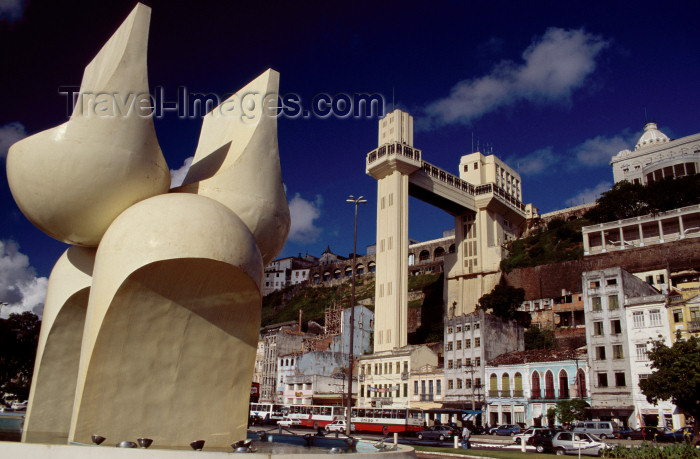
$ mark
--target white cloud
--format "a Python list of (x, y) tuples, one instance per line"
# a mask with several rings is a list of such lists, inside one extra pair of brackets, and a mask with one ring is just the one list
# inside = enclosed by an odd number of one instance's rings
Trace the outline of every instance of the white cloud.
[(555, 166), (559, 163), (559, 159), (552, 151), (552, 147), (547, 147), (536, 151), (524, 157), (516, 158), (509, 158), (506, 162), (517, 170), (520, 175), (534, 175), (546, 172), (551, 172), (555, 170)]
[(622, 150), (630, 148), (630, 141), (625, 139), (620, 135), (609, 138), (599, 136), (585, 141), (574, 149), (578, 163), (589, 166), (609, 165), (612, 157)]
[[(0, 127), (0, 159), (6, 156), (10, 146), (28, 135), (25, 128), (20, 122), (11, 122)], [(3, 0), (0, 0), (0, 10), (1, 12), (1, 7)]]
[(18, 20), (22, 16), (24, 7), (23, 0), (0, 0), (0, 19), (6, 19), (10, 21)]
[(27, 255), (21, 253), (16, 243), (10, 240), (6, 241), (0, 240), (0, 302), (5, 302), (9, 304), (2, 307), (2, 317), (6, 317), (11, 313), (21, 313), (25, 311), (30, 311), (41, 317), (46, 294), (47, 278), (43, 277), (37, 277), (35, 270), (29, 263)]
[(592, 188), (589, 188), (582, 190), (575, 196), (571, 198), (566, 200), (565, 203), (568, 206), (573, 206), (580, 205), (586, 203), (591, 203), (595, 201), (603, 193), (611, 189), (612, 185), (610, 182), (602, 182)]
[(174, 170), (170, 169), (171, 177), (171, 188), (181, 186), (190, 168), (191, 164), (193, 160), (193, 156), (186, 158), (182, 166), (178, 169)]
[(581, 29), (577, 30), (566, 30), (558, 28), (549, 28), (541, 38), (535, 40), (522, 54), (523, 62), (519, 64), (509, 61), (504, 61), (494, 67), (491, 73), (480, 78), (458, 82), (452, 89), (449, 96), (431, 103), (427, 106), (426, 111), (429, 121), (423, 125), (441, 125), (455, 123), (466, 123), (500, 107), (511, 105), (521, 100), (544, 102), (569, 101), (573, 91), (582, 86), (587, 76), (593, 72), (596, 66), (595, 57), (609, 44), (601, 37), (590, 34)]
[(320, 217), (321, 212), (320, 208), (322, 204), (322, 195), (317, 195), (315, 201), (311, 202), (303, 199), (298, 192), (289, 202), (289, 207), (291, 218), (291, 227), (288, 239), (294, 242), (301, 243), (306, 243), (315, 242), (323, 229), (315, 226), (314, 221)]

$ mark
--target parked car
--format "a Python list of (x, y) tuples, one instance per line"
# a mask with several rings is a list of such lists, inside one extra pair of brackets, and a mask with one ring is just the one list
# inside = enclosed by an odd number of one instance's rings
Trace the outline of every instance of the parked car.
[(481, 426), (480, 426), (469, 424), (467, 427), (472, 435), (483, 435), (489, 433)]
[(487, 433), (490, 435), (495, 435), (495, 431), (500, 428), (506, 426), (504, 425), (496, 425), (498, 426), (494, 426), (487, 429)]
[(596, 456), (600, 455), (602, 449), (607, 448), (607, 445), (594, 435), (585, 433), (565, 432), (558, 432), (552, 439), (551, 449), (558, 455), (571, 454), (578, 454)]
[(453, 438), (455, 436), (459, 437), (459, 433), (454, 429), (448, 426), (442, 425), (436, 425), (434, 426), (425, 427), (423, 430), (417, 432), (417, 438), (420, 440), (426, 439), (427, 440), (437, 440), (442, 441)]
[(536, 429), (532, 436), (528, 439), (528, 443), (535, 447), (535, 448), (538, 453), (549, 452), (553, 451), (552, 442), (554, 435), (556, 435), (557, 431), (550, 429)]
[(540, 432), (544, 431), (549, 432), (549, 436), (551, 437), (553, 432), (551, 429), (545, 428), (529, 428), (520, 433), (513, 436), (513, 439), (516, 444), (520, 445), (523, 441), (527, 444), (531, 444), (530, 440), (534, 436), (536, 432)]
[(687, 426), (672, 432), (667, 432), (665, 436), (667, 437), (666, 441), (678, 442), (685, 441), (693, 442), (694, 437), (693, 427)]
[(11, 410), (16, 411), (26, 411), (28, 402), (27, 400), (20, 402), (16, 401), (11, 404)]
[(505, 425), (501, 426), (494, 431), (495, 435), (507, 436), (517, 434), (523, 430), (519, 425), (511, 424), (509, 425)]
[(650, 426), (646, 426), (631, 430), (620, 434), (620, 438), (631, 440), (660, 441), (673, 441), (667, 434), (673, 433), (670, 429), (666, 429)]
[[(335, 432), (333, 431), (342, 432), (346, 432), (347, 425), (345, 420), (337, 420), (325, 426), (325, 430), (328, 432)], [(351, 426), (351, 432), (355, 432), (355, 424), (351, 422), (350, 428)]]
[(300, 426), (301, 424), (301, 420), (294, 418), (290, 418), (286, 417), (278, 421), (277, 424), (283, 427), (287, 427), (287, 428), (295, 426)]
[(573, 430), (575, 432), (579, 433), (579, 432), (591, 434), (596, 436), (603, 440), (607, 438), (618, 438), (620, 430), (616, 422), (612, 421), (583, 421), (575, 424)]

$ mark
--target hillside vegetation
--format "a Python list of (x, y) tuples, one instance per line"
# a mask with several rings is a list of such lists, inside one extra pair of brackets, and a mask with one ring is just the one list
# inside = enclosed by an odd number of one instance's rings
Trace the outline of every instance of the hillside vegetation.
[(582, 219), (566, 222), (561, 219), (553, 219), (545, 228), (541, 228), (528, 236), (511, 242), (507, 246), (509, 257), (501, 262), (501, 268), (505, 273), (515, 269), (578, 259), (582, 259), (583, 253), (581, 227), (590, 225), (651, 214), (700, 203), (700, 173), (691, 176), (676, 178), (670, 178), (644, 185), (624, 181), (616, 183), (610, 190), (602, 194), (596, 201), (596, 206), (587, 212)]
[(644, 185), (631, 183), (626, 181), (618, 182), (608, 191), (602, 194), (596, 202), (597, 206), (586, 213), (585, 218), (594, 223), (600, 223), (661, 212), (700, 203), (700, 173), (691, 176), (676, 178), (670, 178)]
[[(263, 298), (262, 326), (298, 319), (300, 309), (303, 309), (303, 321), (313, 320), (323, 325), (325, 308), (336, 303), (346, 309), (351, 303), (351, 281), (347, 281), (335, 287), (319, 286), (307, 286), (299, 289), (292, 295), (293, 287), (289, 287), (281, 291), (271, 293)], [(408, 307), (415, 308), (422, 308), (422, 314), (425, 319), (427, 311), (439, 311), (438, 318), (442, 318), (442, 277), (441, 273), (410, 276), (408, 284), (409, 291), (425, 293), (423, 300), (413, 300)], [(355, 293), (356, 303), (369, 299), (367, 306), (370, 310), (374, 310), (374, 295), (375, 283), (374, 276), (364, 276), (356, 279), (356, 289)], [(434, 315), (427, 312), (428, 317)], [(282, 300), (287, 297), (286, 303)]]
[(583, 248), (581, 232), (581, 227), (591, 223), (583, 218), (567, 222), (562, 219), (552, 219), (546, 229), (542, 228), (523, 238), (510, 242), (507, 246), (510, 255), (500, 263), (501, 269), (507, 273), (514, 269), (554, 263), (565, 261), (581, 259), (583, 255)]

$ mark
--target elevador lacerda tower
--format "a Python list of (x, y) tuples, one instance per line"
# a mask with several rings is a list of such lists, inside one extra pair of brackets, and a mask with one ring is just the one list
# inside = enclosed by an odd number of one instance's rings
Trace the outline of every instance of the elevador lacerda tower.
[(444, 300), (447, 317), (473, 312), (482, 294), (489, 293), (500, 279), (500, 262), (507, 255), (505, 245), (509, 241), (518, 238), (527, 226), (529, 220), (537, 216), (536, 207), (522, 202), (522, 183), (519, 174), (497, 157), (476, 152), (462, 156), (459, 163), (459, 175), (454, 175), (425, 161), (421, 150), (414, 147), (413, 117), (397, 108), (379, 121), (378, 147), (366, 155), (366, 173), (377, 180), (377, 217), (374, 351), (379, 352), (407, 346), (407, 334), (409, 248), (408, 229), (409, 195), (448, 212), (455, 220), (455, 251), (445, 254), (444, 266), (445, 276)]

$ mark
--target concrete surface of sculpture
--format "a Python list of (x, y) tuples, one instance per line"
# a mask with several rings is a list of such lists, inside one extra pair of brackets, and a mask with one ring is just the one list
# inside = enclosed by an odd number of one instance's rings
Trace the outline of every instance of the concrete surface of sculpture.
[[(14, 199), (25, 216), (42, 231), (63, 242), (86, 246), (96, 246), (114, 218), (131, 205), (146, 198), (167, 192), (170, 185), (170, 173), (157, 141), (152, 118), (140, 108), (141, 99), (148, 94), (146, 55), (150, 9), (139, 4), (85, 70), (80, 90), (81, 95), (68, 122), (26, 138), (10, 147), (7, 158), (7, 177)], [(134, 104), (131, 110), (120, 109), (117, 101)]]
[(95, 257), (95, 249), (76, 246), (71, 246), (59, 259), (50, 275), (44, 307), (36, 359), (36, 366), (33, 378), (23, 434), (23, 441), (42, 443), (66, 443), (73, 409), (73, 402), (76, 385), (82, 337)]
[(150, 9), (140, 3), (85, 70), (78, 103), (69, 122), (13, 144), (7, 158), (8, 179), (15, 199), (27, 218), (46, 233), (62, 241), (96, 248), (70, 247), (57, 263), (50, 279), (23, 441), (52, 443), (89, 442), (92, 434), (99, 434), (115, 442), (149, 436), (155, 445), (186, 448), (193, 439), (204, 439), (209, 446), (225, 446), (246, 436), (248, 401), (260, 323), (264, 263), (276, 257), (286, 239), (291, 221), (283, 187), (278, 152), (276, 117), (263, 113), (263, 97), (277, 98), (279, 73), (267, 70), (228, 101), (247, 102), (245, 116), (217, 107), (205, 117), (193, 164), (184, 185), (168, 194), (169, 172), (157, 142), (151, 118), (129, 112), (85, 112), (90, 103), (80, 101), (102, 90), (124, 100), (147, 92), (146, 47)]

